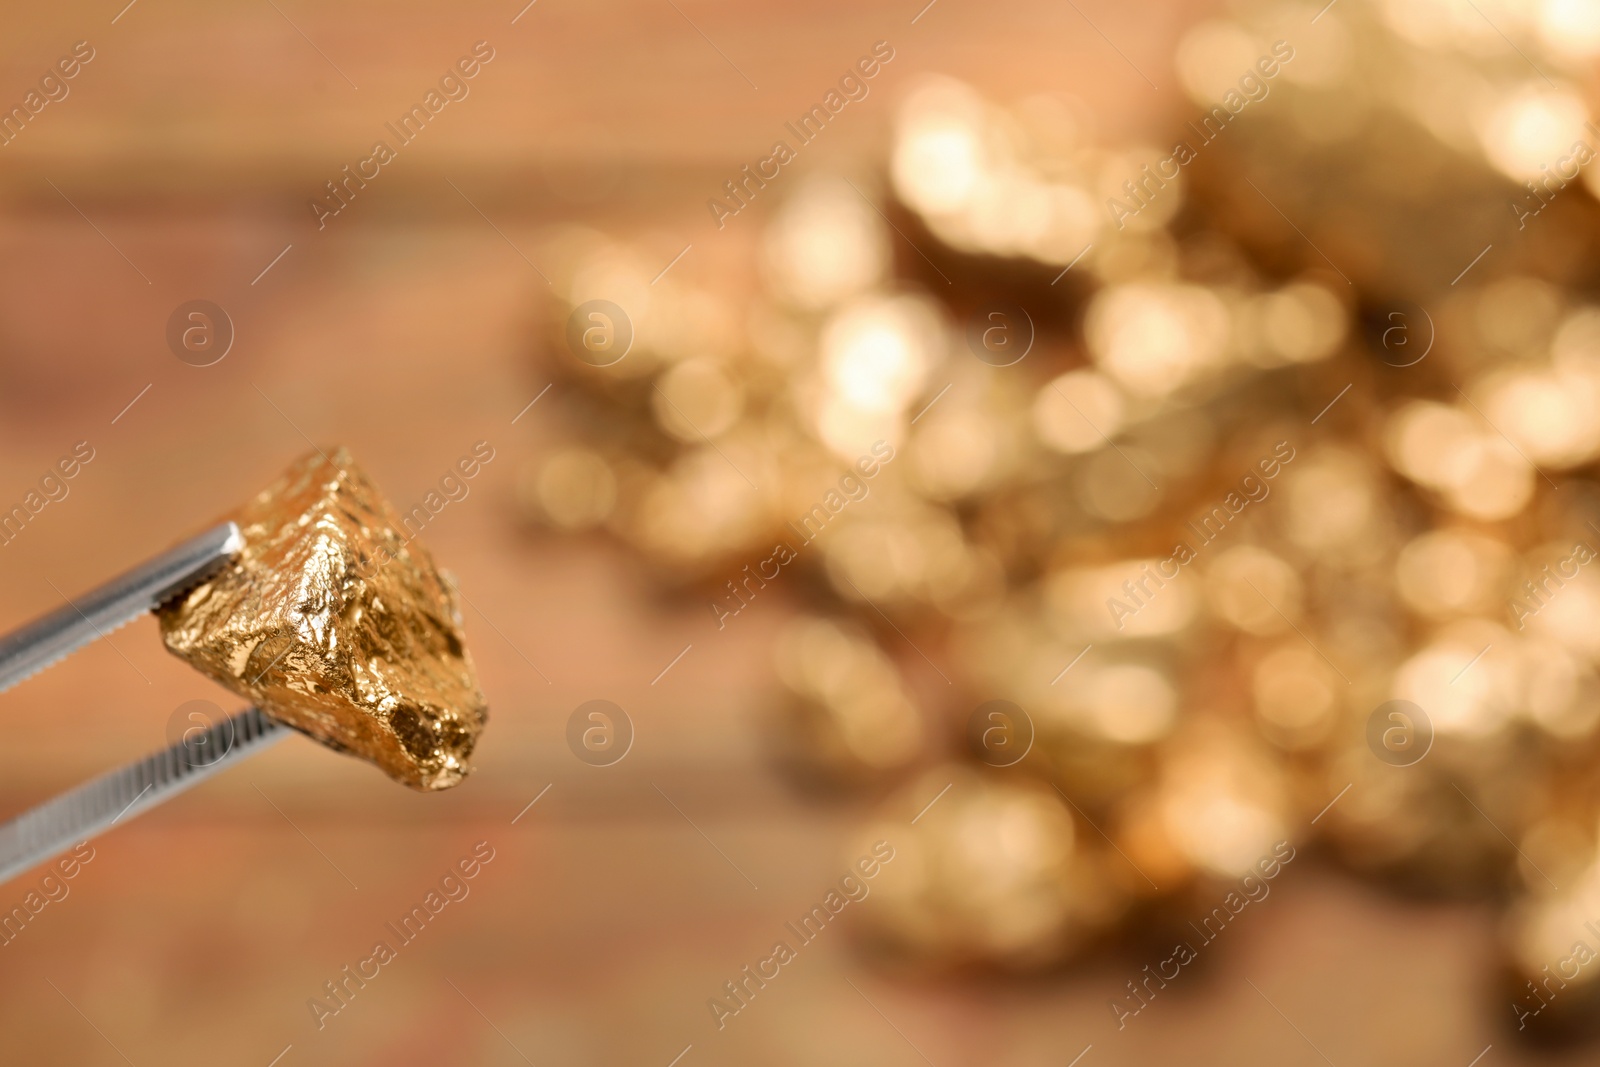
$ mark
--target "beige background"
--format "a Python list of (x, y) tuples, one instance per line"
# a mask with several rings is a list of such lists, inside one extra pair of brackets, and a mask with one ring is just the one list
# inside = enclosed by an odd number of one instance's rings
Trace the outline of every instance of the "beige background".
[[(1449, 1064), (1534, 1062), (1511, 1043), (1487, 985), (1492, 929), (1487, 909), (1400, 904), (1308, 862), (1294, 866), (1256, 916), (1120, 1035), (1104, 1004), (1148, 959), (1133, 952), (1042, 980), (937, 979), (881, 968), (831, 931), (719, 1035), (704, 1003), (842, 871), (840, 852), (865, 799), (803, 797), (770, 770), (756, 722), (771, 689), (765, 647), (785, 607), (778, 597), (720, 635), (697, 606), (669, 607), (648, 595), (632, 563), (601, 544), (538, 542), (517, 526), (510, 491), (520, 463), (539, 452), (558, 387), (513, 426), (511, 420), (552, 378), (540, 328), (544, 282), (448, 184), (456, 183), (526, 253), (545, 223), (580, 218), (637, 239), (683, 273), (714, 280), (743, 272), (753, 226), (711, 227), (703, 200), (880, 38), (898, 51), (864, 100), (805, 152), (798, 168), (851, 164), (870, 174), (897, 88), (918, 70), (959, 74), (1001, 99), (1047, 88), (1078, 92), (1112, 128), (1156, 128), (1169, 106), (1068, 3), (939, 1), (913, 25), (916, 3), (741, 4), (683, 0), (538, 0), (513, 27), (516, 4), (138, 3), (117, 18), (117, 3), (9, 10), (0, 51), (0, 101), (15, 101), (74, 40), (89, 39), (98, 55), (16, 143), (0, 149), (0, 501), (12, 501), (79, 439), (98, 452), (71, 489), (0, 553), (0, 627), (23, 621), (145, 557), (254, 493), (311, 439), (346, 443), (402, 509), (416, 502), (475, 440), (489, 440), (497, 458), (424, 537), (476, 605), (466, 624), (493, 712), (475, 778), (445, 796), (410, 795), (365, 766), (297, 738), (96, 841), (96, 858), (14, 943), (0, 949), (0, 1061), (32, 1064), (260, 1064), (374, 1064), (618, 1064), (719, 1063), (1015, 1065), (1115, 1064), (1323, 1063), (1321, 1056), (1245, 982), (1259, 985), (1334, 1064)], [(161, 744), (172, 709), (195, 697), (235, 703), (163, 650), (147, 619), (0, 697), (8, 773), (0, 777), (0, 810), (15, 811)], [(480, 839), (497, 851), (471, 889), (318, 1034), (304, 1003)], [(305, 203), (480, 38), (498, 51), (470, 87), (322, 233)], [(1077, 6), (1160, 86), (1174, 35), (1195, 10), (1084, 0)], [(171, 357), (162, 336), (170, 310), (194, 296), (218, 301), (237, 324), (235, 348), (220, 365), (196, 370)], [(636, 750), (609, 770), (582, 766), (564, 747), (566, 715), (595, 696), (617, 701), (635, 718)], [(663, 791), (761, 888), (753, 890), (666, 801)], [(0, 887), (5, 909), (39, 881), (38, 871)], [(694, 647), (657, 685), (649, 682), (689, 642)], [(551, 791), (513, 827), (510, 820), (548, 784)]]

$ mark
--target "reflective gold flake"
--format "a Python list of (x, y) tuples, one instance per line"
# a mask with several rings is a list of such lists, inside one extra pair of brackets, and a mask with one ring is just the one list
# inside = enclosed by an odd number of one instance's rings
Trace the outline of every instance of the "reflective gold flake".
[(488, 713), (464, 644), (455, 594), (422, 546), (407, 542), (397, 514), (342, 447), (327, 455), (316, 451), (297, 460), (279, 480), (232, 516), (244, 535), (244, 548), (224, 571), (158, 613), (166, 647), (220, 683), (257, 703), (267, 714), (333, 748), (369, 760), (394, 779), (421, 791), (455, 786), (470, 771), (468, 760)]

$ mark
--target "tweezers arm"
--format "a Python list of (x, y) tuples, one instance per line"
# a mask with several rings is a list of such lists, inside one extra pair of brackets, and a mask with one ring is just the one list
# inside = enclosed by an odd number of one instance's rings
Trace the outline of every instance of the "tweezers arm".
[(179, 592), (210, 575), (243, 546), (240, 532), (235, 523), (226, 522), (172, 549), (114, 579), (90, 593), (0, 639), (0, 692), (156, 607)]
[(262, 750), (291, 733), (253, 707), (196, 732), (164, 750), (70, 790), (0, 825), (0, 883), (102, 832), (121, 819), (157, 805), (211, 775)]

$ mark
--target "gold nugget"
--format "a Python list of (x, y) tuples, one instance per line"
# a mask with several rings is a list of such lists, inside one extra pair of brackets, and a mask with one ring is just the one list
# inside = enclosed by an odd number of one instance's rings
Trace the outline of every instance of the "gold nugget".
[(223, 571), (158, 612), (166, 647), (212, 678), (257, 703), (265, 713), (331, 747), (371, 761), (396, 780), (421, 791), (453, 787), (470, 771), (468, 760), (488, 713), (463, 641), (456, 596), (421, 545), (406, 543), (399, 516), (341, 447), (328, 456), (316, 451), (297, 460), (283, 477), (231, 517), (243, 533), (244, 547)]

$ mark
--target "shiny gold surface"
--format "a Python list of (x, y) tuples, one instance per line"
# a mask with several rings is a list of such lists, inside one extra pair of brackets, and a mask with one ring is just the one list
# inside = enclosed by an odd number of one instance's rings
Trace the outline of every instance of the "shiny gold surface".
[(421, 791), (456, 786), (470, 770), (468, 760), (488, 713), (464, 644), (455, 595), (423, 547), (408, 545), (397, 514), (341, 447), (328, 456), (316, 451), (297, 460), (281, 479), (232, 516), (243, 533), (245, 546), (229, 568), (158, 614), (166, 647), (220, 683), (257, 702), (267, 714), (336, 749), (369, 760), (394, 779)]
[[(1577, 84), (1533, 85), (1526, 56), (1493, 33), (1448, 60), (1409, 0), (1352, 0), (1318, 11), (1267, 0), (1242, 0), (1184, 32), (1172, 56), (1189, 102), (1174, 101), (1171, 150), (1099, 123), (1080, 99), (1048, 92), (1009, 101), (952, 76), (926, 75), (904, 86), (874, 192), (824, 167), (765, 196), (754, 285), (738, 288), (681, 270), (656, 280), (645, 246), (576, 226), (549, 231), (536, 258), (551, 269), (550, 347), (587, 302), (607, 295), (625, 304), (640, 343), (614, 367), (574, 354), (554, 371), (582, 413), (564, 417), (552, 453), (527, 461), (520, 504), (531, 524), (557, 534), (603, 529), (625, 544), (665, 591), (708, 609), (720, 634), (786, 601), (808, 613), (777, 631), (775, 748), (807, 781), (883, 791), (873, 834), (897, 839), (903, 859), (882, 884), (872, 935), (878, 947), (923, 970), (1084, 966), (1103, 942), (1136, 943), (1220, 899), (1277, 849), (1304, 849), (1405, 892), (1510, 905), (1508, 973), (1578, 966), (1571, 948), (1600, 899), (1553, 896), (1568, 823), (1597, 825), (1588, 772), (1600, 752), (1600, 658), (1594, 466), (1600, 458), (1600, 311), (1583, 264), (1594, 262), (1600, 217), (1579, 187), (1561, 193), (1569, 227), (1528, 221), (1574, 181), (1519, 187), (1559, 161), (1596, 159)], [(1392, 70), (1440, 65), (1501, 86), (1493, 104), (1411, 99)], [(1575, 992), (1531, 1025), (1548, 1035), (1589, 1007)], [(1585, 70), (1554, 35), (1535, 52), (1557, 70)], [(857, 480), (850, 465), (876, 440), (892, 458)], [(1567, 17), (1594, 30), (1584, 55), (1600, 53), (1600, 8)], [(1463, 205), (1483, 206), (1483, 228), (1462, 239)]]

